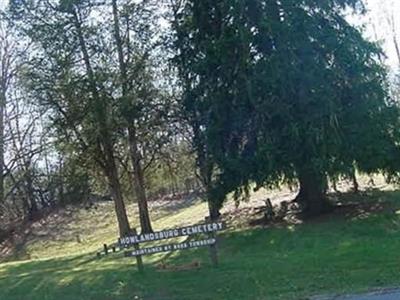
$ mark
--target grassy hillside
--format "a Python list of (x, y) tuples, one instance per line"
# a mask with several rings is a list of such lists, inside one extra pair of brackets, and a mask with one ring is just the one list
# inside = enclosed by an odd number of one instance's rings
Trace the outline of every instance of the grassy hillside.
[[(99, 259), (95, 258), (95, 252), (105, 242), (114, 242), (116, 234), (113, 215), (108, 203), (95, 210), (74, 211), (68, 223), (57, 224), (64, 212), (45, 221), (50, 223), (55, 221), (53, 229), (46, 224), (47, 231), (37, 225), (34, 237), (30, 236), (24, 248), (19, 254), (32, 260), (4, 263), (0, 265), (0, 299), (9, 300), (55, 300), (180, 299), (309, 299), (312, 295), (362, 291), (376, 288), (400, 285), (399, 273), (400, 269), (400, 193), (395, 191), (364, 193), (358, 197), (345, 195), (341, 199), (344, 205), (334, 213), (312, 221), (297, 224), (281, 223), (270, 226), (260, 226), (253, 228), (246, 226), (232, 227), (222, 235), (219, 252), (220, 256), (220, 267), (214, 268), (210, 265), (206, 248), (145, 257), (145, 274), (138, 274), (134, 259), (122, 257), (122, 252)], [(158, 229), (184, 224), (192, 224), (203, 219), (206, 214), (206, 206), (198, 201), (179, 207), (168, 207), (158, 213), (155, 224)], [(158, 267), (161, 260), (167, 265), (182, 266), (195, 260), (200, 262), (200, 268), (184, 271), (162, 270)], [(244, 220), (238, 213), (229, 223), (247, 224), (248, 220)], [(251, 211), (246, 216), (258, 217)], [(37, 233), (43, 231), (41, 236)]]

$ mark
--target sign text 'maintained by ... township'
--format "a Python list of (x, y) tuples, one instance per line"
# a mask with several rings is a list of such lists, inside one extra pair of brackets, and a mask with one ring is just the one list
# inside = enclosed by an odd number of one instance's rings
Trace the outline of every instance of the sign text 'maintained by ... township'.
[(215, 238), (211, 238), (209, 239), (191, 241), (174, 244), (170, 244), (151, 247), (139, 249), (131, 251), (125, 252), (125, 256), (129, 257), (153, 254), (163, 252), (167, 252), (192, 248), (202, 247), (212, 245), (216, 243), (216, 239)]
[(121, 247), (128, 247), (132, 245), (140, 243), (173, 238), (183, 236), (188, 236), (203, 233), (210, 233), (222, 230), (226, 227), (223, 222), (217, 222), (213, 223), (208, 223), (189, 226), (180, 228), (163, 230), (158, 232), (150, 233), (146, 234), (134, 235), (123, 237), (119, 239), (119, 243)]

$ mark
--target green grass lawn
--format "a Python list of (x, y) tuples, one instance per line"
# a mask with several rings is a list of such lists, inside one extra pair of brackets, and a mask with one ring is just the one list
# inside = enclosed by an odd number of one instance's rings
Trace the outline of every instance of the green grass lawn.
[[(122, 252), (99, 259), (95, 258), (95, 248), (99, 246), (101, 236), (90, 246), (86, 252), (70, 245), (64, 250), (57, 242), (30, 246), (35, 256), (50, 256), (45, 259), (4, 263), (0, 265), (0, 300), (67, 300), (83, 299), (87, 300), (180, 299), (305, 299), (318, 294), (333, 294), (364, 291), (381, 287), (400, 286), (400, 280), (400, 198), (400, 192), (385, 191), (362, 196), (358, 201), (378, 203), (384, 208), (350, 215), (340, 214), (325, 217), (298, 225), (283, 225), (275, 227), (237, 230), (231, 229), (222, 234), (219, 250), (220, 266), (216, 269), (210, 265), (207, 248), (177, 252), (167, 255), (156, 255), (145, 257), (145, 274), (137, 273), (134, 259), (122, 257)], [(195, 204), (187, 208), (183, 208), (176, 214), (163, 214), (156, 223), (156, 228), (164, 228), (183, 220), (189, 224), (202, 219), (206, 211), (204, 204)], [(197, 260), (201, 261), (201, 268), (188, 271), (160, 271), (156, 267), (161, 258), (170, 264), (178, 265)], [(113, 238), (109, 235), (105, 235), (106, 241)]]

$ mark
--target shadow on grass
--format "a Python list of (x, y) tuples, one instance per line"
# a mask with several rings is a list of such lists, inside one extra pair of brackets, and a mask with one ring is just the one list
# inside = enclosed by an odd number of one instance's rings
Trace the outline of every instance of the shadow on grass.
[[(145, 274), (138, 274), (132, 258), (123, 258), (120, 254), (112, 255), (100, 260), (93, 259), (94, 254), (0, 265), (0, 298), (8, 300), (41, 300), (45, 299), (70, 300), (182, 299), (306, 299), (313, 294), (356, 292), (386, 286), (400, 285), (398, 255), (400, 247), (400, 215), (396, 214), (400, 207), (400, 191), (390, 192), (368, 191), (359, 195), (344, 194), (339, 197), (340, 201), (345, 209), (317, 221), (308, 221), (302, 224), (237, 231), (229, 231), (223, 234), (219, 248), (220, 266), (216, 269), (210, 265), (207, 248), (170, 253), (167, 257), (154, 255), (145, 258)], [(161, 258), (179, 266), (195, 259), (201, 261), (201, 268), (192, 271), (158, 272), (155, 266)], [(367, 203), (370, 210), (365, 214)]]
[(11, 234), (0, 243), (0, 257), (1, 261), (12, 261), (18, 259), (29, 259), (30, 257), (27, 251), (27, 245), (30, 243), (40, 241), (56, 241), (60, 239), (60, 237), (68, 236), (74, 240), (80, 232), (82, 235), (82, 228), (71, 228), (71, 224), (76, 224), (80, 221), (78, 217), (74, 216), (78, 210), (75, 206), (68, 209), (63, 209), (59, 208), (48, 212), (41, 217), (32, 222), (30, 221), (25, 221), (16, 225)]
[(397, 199), (400, 199), (400, 191), (382, 191), (378, 189), (368, 189), (357, 193), (351, 192), (339, 193), (330, 193), (329, 198), (333, 206), (333, 210), (315, 217), (302, 218), (300, 208), (294, 203), (285, 201), (273, 207), (274, 213), (273, 217), (266, 218), (265, 213), (268, 207), (262, 206), (251, 208), (246, 208), (235, 212), (236, 221), (228, 214), (224, 217), (228, 218), (233, 226), (237, 223), (242, 223), (246, 222), (250, 227), (268, 227), (266, 228), (293, 226), (297, 224), (326, 222), (330, 220), (366, 218), (370, 216), (387, 212), (390, 213), (400, 208), (400, 204), (397, 204)]
[[(31, 258), (27, 249), (30, 244), (45, 242), (51, 242), (55, 244), (70, 243), (75, 243), (79, 246), (82, 241), (82, 236), (89, 236), (93, 235), (93, 222), (85, 223), (85, 216), (89, 221), (92, 217), (96, 219), (96, 229), (110, 227), (110, 220), (114, 220), (114, 216), (109, 214), (113, 214), (113, 209), (106, 210), (106, 206), (97, 205), (97, 209), (92, 209), (84, 211), (85, 215), (80, 214), (83, 210), (76, 207), (71, 207), (54, 211), (54, 215), (49, 215), (42, 219), (32, 223), (27, 223), (20, 227), (4, 241), (0, 245), (0, 261), (4, 262), (9, 261), (22, 260)], [(199, 199), (195, 197), (189, 197), (191, 198), (174, 201), (164, 202), (160, 201), (152, 202), (154, 213), (152, 213), (153, 219), (153, 223), (175, 212), (181, 211), (199, 203)], [(100, 240), (99, 249), (103, 243)]]

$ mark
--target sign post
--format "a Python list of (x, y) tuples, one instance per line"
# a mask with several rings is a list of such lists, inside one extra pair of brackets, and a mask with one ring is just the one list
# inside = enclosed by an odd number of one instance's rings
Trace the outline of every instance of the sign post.
[[(137, 257), (136, 255), (137, 267), (139, 272), (142, 273), (144, 272), (143, 262), (142, 257), (143, 256), (139, 255)], [(140, 250), (140, 246), (139, 243), (136, 243), (133, 245), (135, 250), (138, 251)], [(133, 228), (132, 233), (133, 235), (137, 235), (137, 233), (136, 228)]]
[[(215, 232), (212, 232), (208, 234), (210, 238), (215, 240), (215, 241), (212, 245), (211, 243), (209, 249), (210, 259), (214, 267), (218, 267), (218, 262), (217, 243), (217, 236)], [(209, 222), (210, 218), (211, 217), (206, 217), (204, 221)]]

